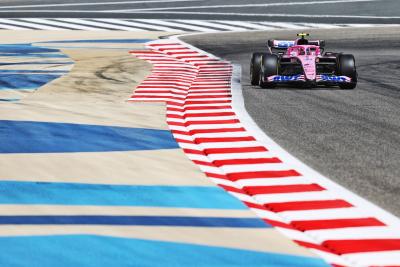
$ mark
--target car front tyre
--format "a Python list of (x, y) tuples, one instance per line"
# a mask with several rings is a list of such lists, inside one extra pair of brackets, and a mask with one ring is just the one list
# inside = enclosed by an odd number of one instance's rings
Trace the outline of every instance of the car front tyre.
[(342, 76), (346, 76), (351, 78), (351, 82), (347, 83), (342, 83), (338, 85), (342, 89), (353, 89), (356, 87), (357, 83), (357, 73), (356, 69), (354, 56), (349, 54), (343, 54), (338, 57), (338, 74)]
[(261, 62), (263, 54), (266, 54), (261, 52), (257, 52), (252, 54), (250, 66), (250, 79), (251, 85), (259, 85), (259, 78), (261, 70)]
[(272, 54), (266, 54), (262, 56), (261, 67), (261, 71), (259, 80), (259, 84), (261, 88), (272, 88), (276, 86), (276, 84), (267, 80), (268, 77), (279, 74), (278, 73), (278, 58), (276, 55)]

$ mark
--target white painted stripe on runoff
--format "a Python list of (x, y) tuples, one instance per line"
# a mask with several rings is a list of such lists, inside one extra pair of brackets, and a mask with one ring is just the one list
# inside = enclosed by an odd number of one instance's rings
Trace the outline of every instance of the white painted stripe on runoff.
[[(387, 20), (396, 19), (400, 19), (400, 16), (383, 16), (361, 15), (319, 15), (301, 14), (297, 14), (275, 13), (245, 13), (223, 12), (203, 12), (165, 11), (142, 11), (138, 12), (120, 12), (118, 13), (139, 14), (175, 14), (198, 15), (216, 15), (231, 16), (254, 17), (256, 16), (261, 17), (298, 17), (307, 18), (311, 17), (320, 18), (344, 18), (367, 19), (383, 19)], [(13, 10), (12, 13), (63, 13), (67, 14), (74, 13), (82, 13), (89, 12), (86, 10), (31, 10)], [(400, 24), (371, 24), (374, 26), (397, 26)], [(102, 11), (95, 11), (91, 10), (90, 13), (107, 13), (112, 12), (108, 10)], [(363, 22), (358, 24), (352, 24), (352, 27), (363, 27)], [(0, 8), (0, 13), (9, 13), (11, 10), (1, 10)]]
[(247, 164), (233, 165), (229, 165), (221, 166), (220, 168), (224, 170), (227, 173), (249, 172), (266, 171), (281, 171), (290, 170), (291, 166), (287, 164), (283, 163), (266, 163), (264, 164)]
[(96, 19), (96, 21), (107, 23), (118, 24), (124, 26), (132, 27), (142, 30), (140, 31), (145, 31), (149, 29), (155, 30), (158, 31), (167, 31), (184, 32), (175, 29), (158, 25), (154, 25), (137, 22), (129, 20), (117, 19)]
[[(51, 7), (59, 7), (80, 6), (91, 6), (112, 5), (130, 4), (151, 3), (164, 3), (169, 2), (167, 3), (178, 2), (199, 2), (204, 0), (143, 0), (141, 1), (117, 1), (103, 2), (99, 2), (73, 3), (51, 4), (47, 4), (25, 5), (21, 5), (5, 6), (1, 6), (0, 9), (7, 9), (26, 8), (30, 8)], [(114, 12), (118, 10), (113, 10)]]
[(397, 251), (384, 251), (378, 252), (356, 253), (346, 254), (342, 257), (349, 259), (358, 263), (363, 266), (398, 266), (400, 261), (400, 250), (395, 250)]
[[(0, 22), (0, 29), (24, 30), (32, 28), (46, 30), (101, 30), (105, 31), (110, 30), (139, 31), (156, 31), (179, 32), (191, 31), (206, 32), (245, 31), (275, 30), (288, 29), (323, 28), (363, 27), (382, 26), (378, 24), (346, 24), (302, 23), (276, 22), (261, 21), (255, 22), (250, 21), (212, 20), (171, 20), (149, 19), (90, 19), (76, 18), (78, 19), (68, 18), (47, 19), (41, 18), (23, 18), (19, 19), (5, 19), (2, 24)], [(207, 58), (199, 58), (189, 50), (187, 54), (179, 54), (178, 57), (186, 56), (185, 61), (192, 63), (217, 63)], [(214, 67), (212, 65), (206, 70), (215, 70), (224, 69), (229, 70), (229, 66), (222, 66), (228, 62), (216, 62), (219, 64)], [(165, 59), (164, 57), (147, 55), (145, 59)], [(175, 61), (168, 60), (160, 62), (164, 64)], [(164, 48), (180, 48), (176, 46), (167, 46)]]
[[(212, 85), (223, 84), (229, 86), (229, 90), (230, 89), (230, 85), (228, 81), (195, 81), (194, 80), (193, 85), (204, 85), (204, 84), (208, 85)], [(190, 60), (193, 64), (193, 62), (190, 58), (186, 58), (186, 60)], [(205, 65), (207, 63), (206, 61)]]
[(32, 23), (48, 24), (50, 25), (64, 27), (72, 28), (78, 30), (86, 30), (95, 31), (102, 30), (99, 28), (86, 26), (63, 22), (55, 21), (47, 19), (31, 18), (22, 19), (22, 20), (25, 21)]
[[(168, 52), (172, 53), (175, 52), (187, 52), (188, 55), (190, 55), (194, 54), (193, 51), (189, 50), (186, 50), (186, 51), (183, 49), (176, 48), (173, 48), (169, 49), (165, 49), (169, 51)], [(192, 66), (191, 66), (192, 68), (194, 67)], [(186, 54), (181, 54), (184, 55)], [(174, 56), (173, 54), (172, 56)], [(182, 65), (184, 65), (183, 63)]]
[[(152, 88), (138, 88), (134, 91), (137, 96), (137, 94), (144, 95), (154, 95), (154, 93), (147, 92), (150, 90), (156, 90), (161, 92), (165, 92), (165, 94), (171, 93), (175, 93), (173, 94), (184, 92), (184, 90), (170, 89)], [(157, 96), (161, 96), (161, 94), (159, 93), (157, 93)]]
[(243, 132), (239, 132), (221, 133), (202, 133), (190, 135), (196, 138), (218, 138), (235, 137), (247, 137), (248, 135), (248, 133), (244, 131)]
[(307, 28), (313, 27), (311, 28), (328, 29), (339, 28), (343, 28), (343, 26), (341, 25), (327, 24), (309, 23), (300, 23), (305, 25), (303, 26)]
[[(193, 124), (191, 125), (186, 126), (189, 130), (206, 129), (217, 129), (221, 128), (221, 125), (217, 124), (212, 124), (194, 125)], [(223, 124), (223, 127), (226, 128), (236, 128), (241, 127), (241, 125), (236, 123), (234, 124)]]
[(215, 154), (211, 154), (207, 156), (213, 160), (217, 160), (236, 159), (242, 159), (261, 158), (269, 158), (273, 156), (271, 153), (267, 152), (248, 152), (244, 153), (231, 153)]
[(175, 134), (174, 133), (174, 137), (177, 139), (192, 141), (194, 140), (193, 137), (187, 135)]
[[(151, 75), (147, 77), (146, 81), (143, 81), (142, 84), (157, 84), (162, 85), (166, 83), (171, 84), (173, 84), (185, 86), (190, 86), (191, 82), (192, 81), (187, 81), (170, 78), (155, 77)], [(155, 65), (158, 63), (154, 63)], [(164, 64), (163, 62), (162, 64)]]
[(196, 69), (196, 68), (189, 64), (184, 64), (176, 63), (176, 61), (174, 61), (170, 63), (162, 63), (152, 64), (156, 67), (179, 67), (177, 68), (187, 67), (192, 69)]
[(213, 22), (214, 21), (210, 22), (197, 20), (175, 20), (178, 22), (188, 24), (192, 24), (209, 27), (214, 28), (218, 28), (229, 31), (240, 31), (247, 30), (246, 28), (238, 27), (231, 26)]
[(283, 6), (306, 5), (329, 4), (345, 3), (364, 2), (375, 2), (381, 0), (331, 0), (329, 1), (313, 1), (291, 2), (265, 3), (263, 4), (243, 4), (237, 5), (239, 4), (223, 5), (204, 5), (200, 6), (198, 5), (194, 6), (190, 6), (186, 5), (187, 6), (173, 7), (151, 8), (128, 9), (124, 11), (151, 11), (174, 10), (197, 9), (228, 8), (237, 8), (260, 7)]
[(137, 21), (149, 22), (155, 24), (159, 25), (163, 25), (182, 28), (187, 29), (194, 31), (205, 32), (213, 32), (217, 30), (212, 30), (205, 27), (195, 26), (169, 21), (154, 19), (149, 19), (143, 20), (145, 19), (137, 19)]
[(255, 24), (258, 22), (254, 22), (236, 21), (232, 21), (226, 20), (228, 21), (220, 20), (219, 19), (218, 23), (230, 24), (231, 25), (242, 26), (246, 27), (250, 29), (259, 30), (268, 30), (272, 29), (271, 27), (258, 24)]
[(215, 15), (230, 16), (253, 17), (292, 17), (311, 18), (309, 17), (316, 18), (347, 18), (368, 19), (388, 19), (386, 20), (395, 19), (400, 19), (400, 16), (381, 16), (359, 15), (326, 15), (320, 14), (316, 15), (310, 14), (298, 14), (276, 13), (246, 13), (224, 12), (196, 12), (174, 11), (141, 11), (139, 12), (127, 12), (134, 14), (134, 13), (147, 14), (173, 14), (180, 15), (178, 14), (193, 15)]
[(208, 157), (203, 155), (193, 154), (187, 153), (187, 156), (192, 160), (198, 160), (206, 162), (210, 162), (209, 161)]
[(68, 18), (59, 19), (59, 20), (69, 22), (87, 25), (94, 26), (103, 27), (111, 29), (127, 31), (139, 30), (141, 29), (136, 28), (123, 26), (119, 26), (111, 24), (100, 22), (93, 21), (89, 20), (82, 19)]
[(285, 223), (289, 223), (289, 221), (285, 220), (286, 219), (280, 217), (279, 215), (274, 212), (265, 209), (249, 208), (253, 211), (261, 218), (273, 220)]
[(330, 194), (325, 191), (318, 191), (316, 192), (312, 192), (290, 193), (268, 194), (262, 194), (254, 195), (254, 198), (259, 202), (264, 204), (273, 203), (293, 202), (294, 201), (307, 201), (332, 200), (337, 199), (337, 196), (334, 196)]
[(307, 235), (312, 236), (315, 240), (319, 240), (321, 242), (328, 240), (342, 240), (355, 239), (359, 240), (366, 239), (396, 239), (400, 238), (400, 231), (396, 228), (378, 226), (376, 227), (354, 227), (334, 229), (328, 229), (318, 230), (306, 231)]
[[(160, 93), (156, 95), (159, 97), (163, 97), (168, 98), (173, 97), (180, 98), (184, 99), (186, 97), (182, 96), (179, 96), (175, 94), (171, 93), (166, 93), (164, 94)], [(138, 93), (137, 96), (139, 95), (142, 96), (154, 96), (154, 93)], [(179, 122), (183, 120), (179, 119), (170, 118), (170, 119), (167, 120), (170, 121), (175, 121)]]
[(180, 93), (185, 93), (186, 91), (183, 86), (178, 86), (172, 85), (171, 84), (169, 88), (165, 88), (158, 85), (159, 86), (152, 84), (147, 84), (146, 87), (140, 86), (139, 85), (135, 91), (136, 92), (141, 91), (145, 91), (154, 90), (167, 92)]
[[(230, 120), (237, 119), (237, 117), (235, 116), (226, 116), (222, 117), (209, 117), (205, 118), (199, 117), (195, 118), (197, 117), (190, 118), (192, 117), (182, 119), (176, 118), (170, 118), (166, 119), (169, 121), (184, 122), (188, 122), (205, 121), (216, 122), (226, 120)], [(171, 94), (171, 96), (178, 98), (186, 98), (186, 96), (182, 96), (176, 95)], [(150, 94), (153, 95), (154, 95), (154, 93)]]
[(243, 179), (238, 181), (237, 183), (243, 187), (248, 186), (267, 186), (286, 185), (305, 184), (309, 184), (311, 183), (310, 179), (303, 177), (299, 176), (301, 177), (294, 177), (274, 178), (270, 178), (250, 179)]
[(229, 186), (234, 188), (241, 189), (237, 187), (237, 186), (238, 185), (233, 182), (229, 180), (224, 179), (212, 178), (208, 178), (211, 180), (216, 184), (221, 185)]
[(228, 191), (228, 193), (239, 199), (239, 200), (247, 202), (252, 203), (258, 204), (254, 198), (248, 195), (240, 193)]
[[(183, 115), (194, 114), (204, 114), (220, 112), (232, 112), (232, 109), (216, 109), (212, 108), (214, 109), (195, 110), (187, 110), (179, 113)], [(174, 112), (172, 111), (167, 111), (167, 114), (169, 114), (169, 112)]]
[(179, 146), (184, 149), (188, 149), (199, 150), (199, 146), (195, 144), (181, 143), (183, 142), (179, 143)]
[(250, 147), (254, 147), (259, 145), (259, 143), (255, 141), (244, 141), (240, 142), (233, 142), (223, 143), (225, 142), (219, 143), (203, 143), (200, 145), (204, 148), (233, 148)]
[(1, 24), (0, 22), (0, 29), (15, 30), (28, 30), (30, 29), (26, 28), (15, 26), (5, 24)]
[(61, 28), (58, 28), (50, 26), (43, 25), (39, 25), (35, 23), (31, 23), (19, 21), (12, 19), (0, 19), (0, 23), (5, 23), (20, 26), (24, 26), (37, 29), (44, 30), (58, 30)]
[(310, 210), (288, 211), (279, 212), (280, 216), (284, 217), (291, 221), (306, 220), (324, 220), (341, 218), (342, 219), (351, 219), (356, 217), (367, 217), (371, 215), (357, 207), (347, 207), (345, 208), (336, 208), (328, 209)]
[(279, 227), (275, 227), (275, 229), (294, 240), (302, 241), (306, 242), (315, 243), (315, 241), (311, 238), (307, 236), (303, 233), (297, 230), (295, 230)]
[(297, 25), (293, 23), (277, 22), (259, 22), (260, 24), (268, 26), (277, 28), (282, 29), (303, 29), (307, 27)]
[(216, 167), (206, 166), (199, 164), (198, 163), (198, 167), (204, 172), (212, 173), (221, 175), (225, 175), (224, 174), (221, 170), (220, 168)]
[[(211, 96), (209, 95), (218, 96), (225, 96), (229, 93), (225, 92), (217, 93), (205, 93), (200, 91), (198, 92), (192, 92), (187, 94), (188, 97), (193, 96)], [(223, 89), (225, 88), (220, 88), (220, 90)]]

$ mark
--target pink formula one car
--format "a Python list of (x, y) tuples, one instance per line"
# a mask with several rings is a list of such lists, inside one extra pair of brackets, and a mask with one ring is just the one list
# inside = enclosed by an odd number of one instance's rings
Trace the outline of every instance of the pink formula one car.
[(329, 52), (324, 52), (325, 41), (321, 40), (309, 40), (304, 38), (310, 34), (304, 33), (298, 33), (299, 38), (294, 41), (274, 40), (268, 40), (268, 52), (254, 52), (251, 59), (250, 74), (251, 85), (258, 85), (263, 88), (271, 88), (281, 83), (285, 84), (294, 83), (308, 87), (315, 87), (319, 85), (332, 86), (338, 85), (341, 89), (355, 89), (357, 82), (357, 75), (354, 56), (349, 54)]

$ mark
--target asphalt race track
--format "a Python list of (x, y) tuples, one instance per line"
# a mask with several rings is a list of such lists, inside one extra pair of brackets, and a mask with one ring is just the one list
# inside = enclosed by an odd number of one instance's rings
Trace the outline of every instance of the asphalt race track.
[(267, 38), (293, 38), (296, 32), (292, 31), (270, 33), (264, 32), (198, 35), (182, 38), (186, 41), (202, 49), (242, 65), (242, 82), (246, 108), (255, 121), (265, 132), (285, 149), (305, 163), (333, 180), (395, 214), (400, 216), (400, 204), (398, 200), (400, 189), (400, 172), (399, 168), (400, 150), (400, 67), (400, 56), (398, 52), (400, 28), (392, 27), (360, 30), (311, 30), (312, 37), (327, 40), (327, 51), (341, 51), (354, 54), (359, 75), (359, 83), (355, 90), (342, 90), (335, 88), (302, 89), (290, 88), (261, 89), (250, 85), (249, 78), (249, 59), (253, 51), (263, 51)]
[(311, 0), (304, 1), (300, 0), (249, 0), (245, 1), (237, 0), (230, 1), (218, 0), (178, 0), (112, 1), (108, 0), (90, 1), (76, 0), (72, 1), (60, 0), (53, 1), (49, 0), (40, 1), (30, 0), (2, 0), (0, 4), (0, 18), (7, 18), (115, 18), (138, 19), (162, 19), (219, 20), (258, 21), (312, 23), (400, 23), (400, 13), (399, 2), (395, 0)]

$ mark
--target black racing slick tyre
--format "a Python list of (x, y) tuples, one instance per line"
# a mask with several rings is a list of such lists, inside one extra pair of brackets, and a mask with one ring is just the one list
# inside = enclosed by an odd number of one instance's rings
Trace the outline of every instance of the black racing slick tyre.
[(271, 88), (275, 87), (276, 84), (273, 82), (269, 82), (267, 78), (270, 76), (277, 75), (278, 73), (278, 56), (273, 54), (266, 54), (262, 56), (261, 66), (261, 70), (260, 75), (259, 84), (261, 88)]
[(250, 66), (250, 79), (251, 85), (259, 85), (259, 78), (261, 67), (261, 63), (262, 57), (265, 53), (260, 52), (256, 52), (252, 54)]
[(340, 82), (339, 87), (343, 89), (353, 89), (356, 87), (357, 83), (357, 73), (356, 69), (354, 56), (349, 54), (340, 54), (338, 58), (338, 71), (339, 75), (341, 75), (346, 76), (351, 78), (351, 82), (347, 83), (341, 83)]

